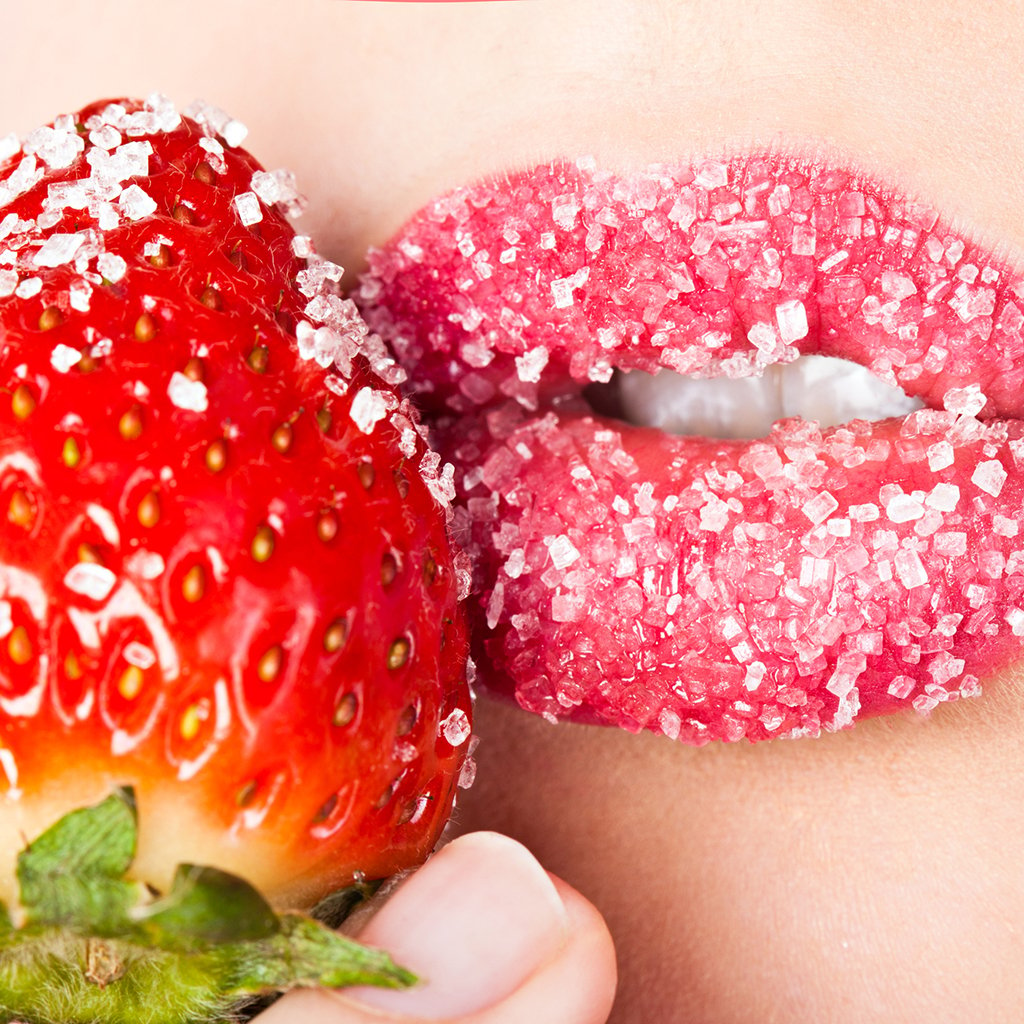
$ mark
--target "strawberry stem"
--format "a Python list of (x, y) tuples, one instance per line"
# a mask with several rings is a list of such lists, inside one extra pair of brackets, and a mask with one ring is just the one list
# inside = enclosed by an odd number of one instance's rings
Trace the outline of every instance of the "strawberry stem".
[(366, 948), (305, 916), (288, 913), (278, 916), (249, 882), (212, 867), (180, 865), (169, 893), (153, 899), (144, 886), (124, 877), (134, 857), (137, 829), (135, 802), (130, 790), (118, 790), (100, 804), (68, 814), (22, 851), (17, 865), (24, 922), (18, 927), (0, 904), (0, 1020), (47, 1024), (192, 1024), (225, 1019), (254, 997), (298, 987), (363, 985), (404, 988), (417, 980), (380, 951)]

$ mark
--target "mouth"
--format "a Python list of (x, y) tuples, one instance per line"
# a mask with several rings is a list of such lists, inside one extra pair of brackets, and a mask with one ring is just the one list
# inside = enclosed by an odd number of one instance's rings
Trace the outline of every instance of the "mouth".
[(440, 451), (456, 465), (456, 536), (474, 562), (477, 657), (484, 685), (547, 717), (657, 731), (689, 743), (810, 735), (909, 707), (926, 714), (941, 703), (981, 693), (980, 680), (1019, 655), (1024, 628), (1024, 554), (1021, 550), (1024, 374), (1024, 277), (951, 228), (928, 207), (845, 170), (756, 153), (725, 162), (656, 167), (626, 176), (599, 170), (592, 161), (560, 162), (457, 190), (432, 202), (371, 260), (358, 297), (368, 322), (394, 346), (433, 425)]

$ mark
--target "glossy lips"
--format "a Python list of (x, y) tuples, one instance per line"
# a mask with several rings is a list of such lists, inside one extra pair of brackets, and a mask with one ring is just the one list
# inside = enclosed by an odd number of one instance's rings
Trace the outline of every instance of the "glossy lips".
[[(587, 163), (557, 164), (457, 191), (431, 202), (384, 251), (373, 253), (360, 298), (368, 319), (399, 351), (436, 423), (437, 438), (457, 466), (459, 534), (476, 562), (477, 636), (485, 683), (548, 717), (650, 729), (690, 742), (812, 734), (906, 706), (925, 712), (942, 702), (981, 692), (978, 679), (1012, 657), (1024, 635), (1024, 555), (1021, 551), (1024, 351), (1024, 280), (948, 228), (930, 210), (846, 172), (773, 157), (753, 157), (616, 176)], [(740, 378), (813, 352), (857, 361), (927, 405), (902, 419), (852, 422), (826, 430), (799, 418), (779, 421), (766, 438), (745, 442), (674, 436), (596, 416), (583, 400), (584, 384), (610, 380), (614, 368)]]

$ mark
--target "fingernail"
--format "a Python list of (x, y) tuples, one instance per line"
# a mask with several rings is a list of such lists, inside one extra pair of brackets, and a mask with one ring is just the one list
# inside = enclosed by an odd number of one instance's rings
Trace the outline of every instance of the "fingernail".
[(455, 840), (434, 856), (418, 873), (400, 887), (359, 935), (361, 941), (387, 950), (395, 960), (418, 975), (420, 983), (405, 991), (364, 988), (347, 990), (341, 997), (378, 1009), (426, 1019), (455, 1017), (476, 1012), (504, 1000), (563, 946), (567, 936), (567, 915), (558, 893), (543, 869), (522, 845), (495, 833), (474, 833)]

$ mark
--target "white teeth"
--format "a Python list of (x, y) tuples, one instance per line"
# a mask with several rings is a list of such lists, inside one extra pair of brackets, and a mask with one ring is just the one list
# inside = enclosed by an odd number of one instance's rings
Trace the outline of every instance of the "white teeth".
[(657, 427), (674, 434), (736, 439), (752, 439), (766, 436), (775, 420), (793, 417), (815, 420), (824, 428), (839, 425), (854, 419), (876, 420), (905, 415), (923, 406), (923, 402), (884, 382), (861, 365), (837, 357), (803, 356), (789, 364), (773, 364), (759, 377), (695, 379), (665, 369), (654, 375), (636, 371), (622, 374), (620, 396), (625, 419), (637, 425)]

